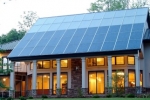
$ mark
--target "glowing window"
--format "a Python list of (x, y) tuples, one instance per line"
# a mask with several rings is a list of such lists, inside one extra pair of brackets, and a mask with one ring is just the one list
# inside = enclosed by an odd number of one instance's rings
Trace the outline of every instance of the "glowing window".
[(104, 58), (105, 57), (100, 57), (98, 58), (88, 58), (88, 66), (95, 66), (104, 65), (104, 61), (105, 63)]
[(128, 78), (129, 78), (128, 80), (129, 84), (128, 82), (129, 87), (135, 87), (135, 72), (130, 70), (128, 74)]
[[(67, 73), (61, 73), (60, 78), (60, 82), (61, 94), (66, 94), (67, 92), (67, 87), (68, 77)], [(53, 76), (53, 94), (56, 94), (57, 86), (57, 74), (54, 73)]]
[(128, 56), (128, 64), (134, 65), (135, 64), (135, 60), (134, 57)]
[(104, 83), (105, 85), (104, 78), (104, 72), (89, 72), (89, 80), (88, 78), (89, 82), (89, 88), (88, 88), (89, 90), (89, 94), (104, 93)]
[(124, 64), (124, 57), (116, 57), (116, 64)]
[(112, 65), (115, 65), (115, 57), (112, 57)]
[[(64, 68), (68, 67), (68, 60), (61, 60), (60, 64), (62, 68)], [(56, 60), (53, 60), (52, 63), (53, 68), (56, 68), (57, 67), (57, 63)]]

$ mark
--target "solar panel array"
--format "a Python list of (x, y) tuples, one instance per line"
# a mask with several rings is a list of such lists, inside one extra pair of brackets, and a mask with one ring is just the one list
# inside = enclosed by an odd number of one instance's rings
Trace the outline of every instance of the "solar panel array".
[(97, 13), (78, 14), (74, 15), (59, 16), (55, 17), (41, 18), (37, 20), (37, 21), (26, 34), (21, 40), (19, 43), (10, 54), (9, 57), (25, 56), (29, 56), (48, 55), (76, 53), (93, 52), (109, 51), (120, 50), (135, 49), (139, 49), (141, 48), (142, 38), (144, 33), (147, 16), (148, 12), (148, 8), (141, 8), (139, 9), (135, 9), (116, 11)]

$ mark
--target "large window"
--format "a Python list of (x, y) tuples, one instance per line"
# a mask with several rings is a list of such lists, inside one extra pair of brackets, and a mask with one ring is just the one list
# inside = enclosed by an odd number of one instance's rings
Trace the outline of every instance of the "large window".
[[(60, 93), (65, 94), (67, 93), (67, 89), (68, 77), (67, 73), (61, 73), (60, 78), (60, 87), (62, 92)], [(53, 94), (56, 94), (57, 86), (57, 74), (55, 72), (53, 75)]]
[(135, 64), (135, 60), (134, 56), (128, 56), (128, 64), (133, 65)]
[(124, 57), (122, 56), (118, 56), (116, 57), (112, 57), (112, 65), (121, 65), (125, 64)]
[(104, 76), (104, 72), (89, 72), (89, 77), (88, 75), (89, 79), (89, 94), (97, 94), (104, 93), (104, 83), (105, 85)]
[(88, 66), (99, 66), (104, 65), (105, 61), (104, 62), (104, 57), (101, 57), (97, 58), (88, 58)]
[[(49, 93), (50, 79), (50, 75), (48, 74), (37, 74), (37, 78), (36, 82), (35, 86), (36, 84), (37, 94), (39, 95), (44, 94), (48, 94)], [(28, 90), (31, 90), (32, 88), (32, 76), (29, 76), (28, 79)]]
[[(135, 87), (136, 85), (136, 79), (135, 70), (129, 70), (128, 75), (128, 83), (129, 87)], [(144, 72), (140, 71), (140, 86), (143, 86), (143, 73)]]
[[(64, 59), (62, 61), (61, 59), (60, 65), (61, 63), (61, 68), (67, 68), (68, 66), (68, 60)], [(56, 68), (57, 67), (57, 63), (56, 60), (53, 60), (52, 63), (53, 68)]]

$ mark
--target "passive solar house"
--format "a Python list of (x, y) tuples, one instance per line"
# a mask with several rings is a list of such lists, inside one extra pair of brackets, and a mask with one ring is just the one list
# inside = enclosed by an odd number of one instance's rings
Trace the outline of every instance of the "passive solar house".
[[(27, 69), (27, 78), (25, 82), (26, 90), (26, 95), (48, 95), (55, 96), (58, 89), (61, 89), (61, 94), (67, 96), (73, 96), (77, 95), (78, 90), (82, 89), (84, 94), (88, 95), (93, 94), (105, 94), (109, 85), (110, 88), (113, 84), (111, 77), (114, 75), (115, 71), (120, 70), (119, 75), (127, 75), (127, 79), (123, 79), (120, 83), (120, 87), (127, 88), (125, 92), (128, 92), (128, 88), (137, 88), (141, 87), (146, 88), (150, 87), (150, 34), (149, 29), (150, 25), (149, 16), (149, 12), (148, 8), (140, 8), (138, 9), (134, 9), (115, 11), (96, 13), (92, 13), (69, 15), (43, 18), (39, 18), (36, 22), (21, 40), (8, 56), (12, 63), (12, 69), (16, 62), (25, 62)], [(10, 84), (11, 90), (15, 90), (15, 83), (14, 72), (11, 72), (10, 77)], [(142, 92), (140, 89), (138, 93)]]

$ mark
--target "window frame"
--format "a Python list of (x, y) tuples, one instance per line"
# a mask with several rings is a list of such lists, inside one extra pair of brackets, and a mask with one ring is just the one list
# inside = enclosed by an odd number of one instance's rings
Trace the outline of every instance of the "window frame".
[[(101, 94), (105, 94), (105, 70), (101, 70), (97, 71), (88, 71), (88, 94), (90, 94), (89, 87), (89, 76), (90, 72), (95, 72), (96, 73), (96, 77), (97, 77), (97, 73), (100, 72), (102, 72), (104, 75), (104, 93), (98, 93)], [(97, 91), (97, 78), (96, 81), (96, 93), (92, 93), (94, 94), (98, 94)]]
[[(91, 66), (88, 65), (88, 67), (96, 66), (105, 66), (105, 57), (91, 57), (90, 59), (96, 59), (96, 65), (92, 64)], [(103, 60), (103, 65), (98, 65), (97, 63), (97, 61), (98, 63), (97, 58), (102, 58)], [(88, 64), (89, 64), (88, 61), (89, 62), (89, 58), (86, 60), (88, 60), (87, 63)]]
[[(56, 71), (55, 73), (54, 71), (52, 74), (52, 95), (57, 95), (55, 94), (54, 93), (54, 87), (53, 89), (54, 81), (54, 75), (56, 75), (57, 78), (57, 75)], [(67, 75), (67, 90), (68, 88), (68, 72), (61, 72), (60, 75), (63, 74)], [(66, 89), (66, 94), (62, 94), (61, 92), (61, 95), (67, 95), (68, 94)], [(56, 80), (58, 79), (56, 78)], [(61, 82), (61, 79), (60, 80)], [(57, 88), (56, 89), (57, 91)]]
[[(66, 59), (62, 59), (60, 61), (60, 67), (63, 68), (68, 68), (68, 61), (70, 60)], [(52, 67), (53, 68), (57, 68), (57, 61), (56, 60), (52, 60), (52, 65), (51, 63)], [(61, 65), (61, 61), (63, 60), (67, 60), (67, 66), (66, 67), (62, 67)], [(53, 61), (56, 61), (56, 67), (53, 66)]]
[[(111, 64), (114, 65), (125, 65), (125, 57), (123, 56), (117, 56), (112, 56), (112, 59), (114, 57), (115, 61), (115, 64)], [(117, 64), (117, 57), (123, 57), (123, 64)]]
[[(135, 56), (127, 56), (127, 63), (129, 65), (135, 65)], [(129, 58), (128, 57), (134, 57), (134, 64), (129, 64)]]

